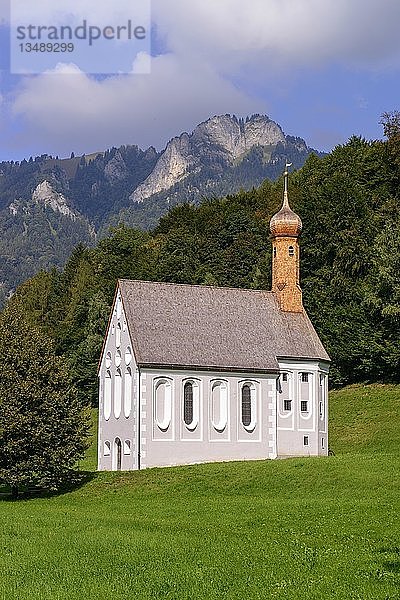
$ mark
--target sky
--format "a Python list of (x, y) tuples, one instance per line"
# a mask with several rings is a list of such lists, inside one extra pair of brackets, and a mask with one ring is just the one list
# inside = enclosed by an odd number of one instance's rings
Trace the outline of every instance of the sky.
[[(125, 144), (136, 144), (144, 149), (152, 145), (160, 151), (171, 138), (185, 131), (191, 132), (197, 124), (214, 115), (230, 113), (245, 117), (254, 113), (265, 114), (281, 125), (285, 133), (303, 137), (309, 146), (326, 152), (355, 134), (370, 139), (382, 138), (382, 127), (379, 122), (383, 112), (399, 109), (400, 87), (400, 0), (234, 0), (145, 0), (151, 2), (151, 45), (148, 50), (138, 52), (128, 44), (120, 45), (120, 51), (132, 67), (127, 74), (87, 74), (65, 54), (51, 71), (34, 75), (19, 75), (10, 73), (10, 0), (0, 0), (0, 160), (18, 160), (45, 153), (61, 157), (98, 151)], [(76, 5), (77, 17), (100, 18), (100, 14), (109, 12), (110, 2), (97, 0), (96, 16), (90, 10), (90, 0), (80, 0)], [(119, 0), (119, 19), (129, 18), (133, 4), (144, 0)], [(40, 4), (30, 2), (38, 14), (52, 3), (48, 0), (39, 0)], [(11, 9), (17, 4), (28, 0), (11, 0)]]

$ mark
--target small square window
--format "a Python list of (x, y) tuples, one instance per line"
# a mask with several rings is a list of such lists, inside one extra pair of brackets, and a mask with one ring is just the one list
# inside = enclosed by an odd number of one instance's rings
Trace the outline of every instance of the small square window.
[(288, 375), (287, 373), (283, 373), (282, 376), (282, 380), (283, 382), (287, 382), (288, 380)]
[(301, 373), (301, 381), (304, 383), (308, 383), (309, 379), (309, 375), (310, 374), (302, 372), (304, 373)]
[(308, 412), (308, 402), (306, 401), (301, 401), (301, 412)]
[(309, 436), (304, 436), (303, 441), (304, 446), (308, 446), (309, 444)]
[(284, 400), (284, 410), (287, 411), (291, 411), (291, 400)]

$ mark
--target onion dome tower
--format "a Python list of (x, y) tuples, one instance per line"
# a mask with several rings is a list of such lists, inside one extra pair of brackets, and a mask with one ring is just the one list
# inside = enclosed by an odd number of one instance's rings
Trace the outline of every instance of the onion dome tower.
[(272, 266), (272, 290), (276, 294), (281, 310), (285, 312), (302, 312), (303, 310), (301, 289), (299, 283), (299, 278), (300, 256), (298, 239), (302, 230), (302, 223), (300, 217), (291, 210), (288, 199), (288, 168), (292, 163), (286, 163), (284, 178), (284, 198), (282, 207), (279, 212), (274, 215), (270, 222), (270, 229), (272, 236), (273, 251)]

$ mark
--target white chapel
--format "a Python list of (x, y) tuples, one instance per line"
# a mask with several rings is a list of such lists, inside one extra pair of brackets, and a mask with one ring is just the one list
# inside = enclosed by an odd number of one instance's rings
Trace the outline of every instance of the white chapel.
[(286, 168), (283, 206), (270, 222), (273, 248), (272, 291), (241, 289), (123, 280), (118, 283), (99, 368), (99, 415), (98, 470), (129, 470), (217, 461), (274, 459), (278, 457), (327, 455), (328, 451), (328, 376), (330, 360), (303, 307), (299, 276), (300, 257), (298, 240), (302, 229), (301, 219), (290, 209), (288, 198), (288, 172)]

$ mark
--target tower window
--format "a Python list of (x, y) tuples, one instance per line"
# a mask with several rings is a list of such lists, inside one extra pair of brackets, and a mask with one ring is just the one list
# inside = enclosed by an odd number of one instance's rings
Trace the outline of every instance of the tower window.
[(304, 383), (308, 383), (309, 379), (309, 375), (310, 374), (302, 372), (304, 373), (301, 373), (301, 381)]
[(289, 246), (288, 253), (289, 251), (289, 256), (292, 257), (294, 256), (294, 248), (293, 246)]
[(276, 258), (277, 252), (276, 246), (275, 248), (274, 246), (273, 253), (274, 258)]

